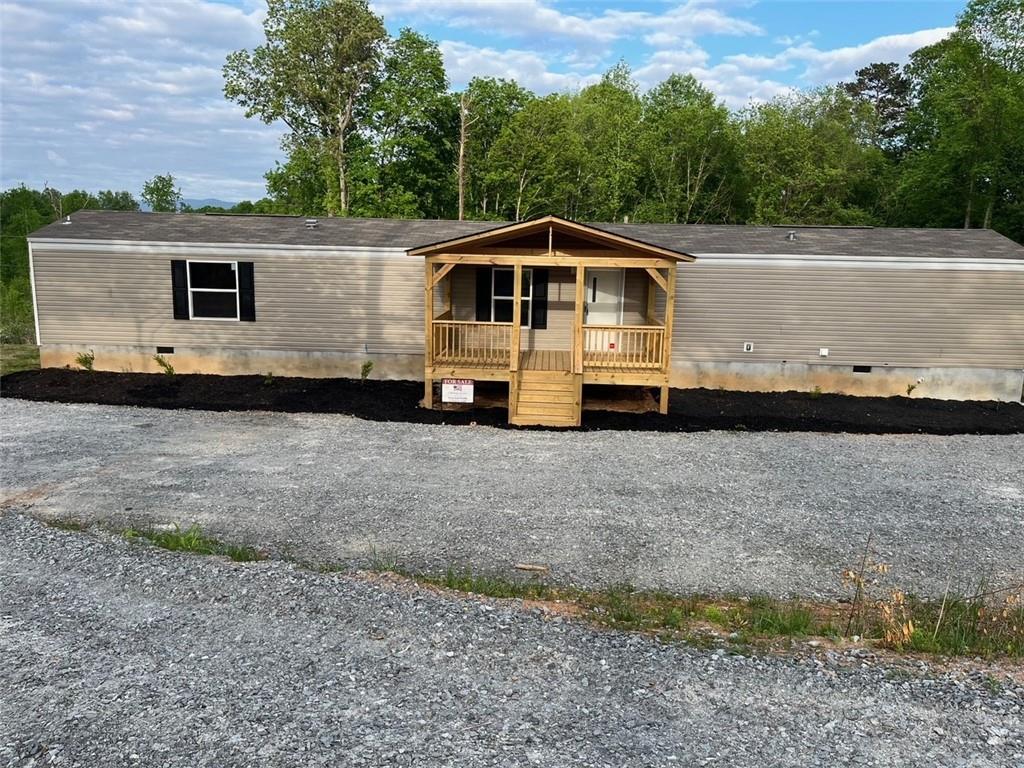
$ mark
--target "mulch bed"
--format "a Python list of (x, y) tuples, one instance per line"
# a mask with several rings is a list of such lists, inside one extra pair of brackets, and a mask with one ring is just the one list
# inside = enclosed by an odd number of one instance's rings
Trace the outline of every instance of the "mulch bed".
[[(507, 427), (507, 411), (501, 408), (477, 408), (465, 411), (424, 410), (417, 405), (422, 395), (422, 383), (409, 381), (370, 381), (281, 377), (180, 374), (174, 375), (42, 369), (8, 374), (0, 379), (0, 396), (29, 400), (223, 411), (255, 410), (346, 414), (369, 420), (437, 424), (472, 424)], [(951, 401), (897, 397), (881, 398), (799, 392), (757, 393), (693, 389), (671, 391), (669, 415), (584, 410), (582, 430), (639, 430), (679, 432), (716, 430), (849, 432), (854, 433), (1003, 434), (1024, 433), (1024, 406), (1016, 403)]]

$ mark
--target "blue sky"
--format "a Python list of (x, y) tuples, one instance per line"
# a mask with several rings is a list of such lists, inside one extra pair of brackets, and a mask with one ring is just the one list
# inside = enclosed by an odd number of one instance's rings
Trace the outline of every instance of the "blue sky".
[[(222, 99), (220, 68), (228, 51), (261, 43), (263, 0), (0, 0), (0, 184), (90, 189), (127, 189), (137, 194), (144, 180), (158, 173), (174, 173), (186, 197), (257, 198), (264, 194), (263, 173), (279, 159), (282, 128), (245, 119), (240, 109)], [(510, 77), (539, 93), (577, 89), (593, 81), (621, 58), (629, 63), (642, 87), (650, 87), (674, 72), (693, 73), (733, 109), (796, 89), (849, 79), (857, 68), (874, 61), (904, 61), (910, 52), (947, 35), (963, 3), (942, 1), (790, 2), (767, 0), (682, 0), (615, 2), (540, 0), (373, 0), (371, 4), (393, 32), (408, 25), (439, 42), (454, 89), (476, 75)]]

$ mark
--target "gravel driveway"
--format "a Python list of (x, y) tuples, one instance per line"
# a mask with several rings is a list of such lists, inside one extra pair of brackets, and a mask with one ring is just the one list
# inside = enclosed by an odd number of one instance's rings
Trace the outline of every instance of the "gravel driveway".
[(121, 539), (60, 531), (8, 511), (0, 519), (0, 765), (48, 767), (191, 766), (644, 766), (1015, 766), (1024, 760), (1023, 687), (1008, 681), (993, 686), (980, 676), (887, 667), (869, 657), (741, 657), (677, 646), (525, 612), (513, 603), (461, 600), (344, 575), (314, 572), (276, 561), (245, 565), (165, 551)]
[(1005, 583), (1024, 574), (1024, 436), (884, 436), (722, 432), (679, 434), (619, 432), (561, 433), (367, 422), (343, 416), (172, 411), (3, 400), (1, 454), (6, 505), (46, 517), (71, 517), (115, 526), (197, 521), (216, 537), (307, 560), (366, 566), (374, 553), (409, 567), (442, 572), (447, 566), (507, 574), (520, 562), (549, 565), (554, 580), (592, 586), (624, 582), (647, 588), (833, 597), (841, 593), (839, 573), (857, 562), (869, 533), (881, 559), (892, 564), (891, 582), (923, 594), (941, 594), (950, 575), (957, 582)]

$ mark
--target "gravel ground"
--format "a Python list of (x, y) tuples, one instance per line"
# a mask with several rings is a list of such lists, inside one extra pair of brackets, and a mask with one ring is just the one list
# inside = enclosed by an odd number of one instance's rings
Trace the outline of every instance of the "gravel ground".
[(713, 432), (692, 434), (519, 432), (487, 428), (378, 423), (334, 415), (187, 412), (2, 400), (0, 449), (6, 505), (43, 517), (71, 517), (115, 527), (198, 522), (214, 536), (304, 560), (366, 566), (374, 556), (396, 558), (403, 567), (443, 572), (448, 566), (509, 575), (517, 562), (548, 565), (554, 580), (594, 587), (627, 581), (643, 588), (832, 597), (842, 594), (839, 573), (856, 564), (870, 532), (879, 558), (891, 564), (890, 582), (922, 594), (941, 595), (950, 574), (955, 587), (982, 580), (1002, 584), (1024, 576), (1024, 436), (952, 436)]
[(0, 764), (27, 766), (426, 766), (698, 766), (1018, 766), (1024, 763), (1024, 688), (1007, 677), (996, 683), (980, 674), (940, 673), (923, 665), (892, 667), (861, 650), (845, 655), (745, 657), (658, 643), (643, 636), (602, 631), (505, 602), (455, 599), (412, 587), (306, 570), (278, 561), (249, 564), (171, 553), (111, 536), (56, 531), (24, 516), (7, 511), (0, 520)]

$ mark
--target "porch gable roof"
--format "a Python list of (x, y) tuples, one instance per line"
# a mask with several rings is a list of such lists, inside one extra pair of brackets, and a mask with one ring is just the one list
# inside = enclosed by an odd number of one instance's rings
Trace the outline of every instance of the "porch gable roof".
[[(697, 258), (688, 253), (656, 245), (631, 237), (611, 232), (592, 225), (580, 223), (554, 215), (548, 215), (536, 219), (500, 225), (485, 231), (412, 248), (406, 252), (411, 256), (430, 256), (449, 253), (454, 249), (473, 245), (486, 246), (495, 246), (505, 241), (543, 232), (560, 233), (644, 257), (679, 262), (692, 262)], [(544, 258), (535, 254), (533, 258)]]

